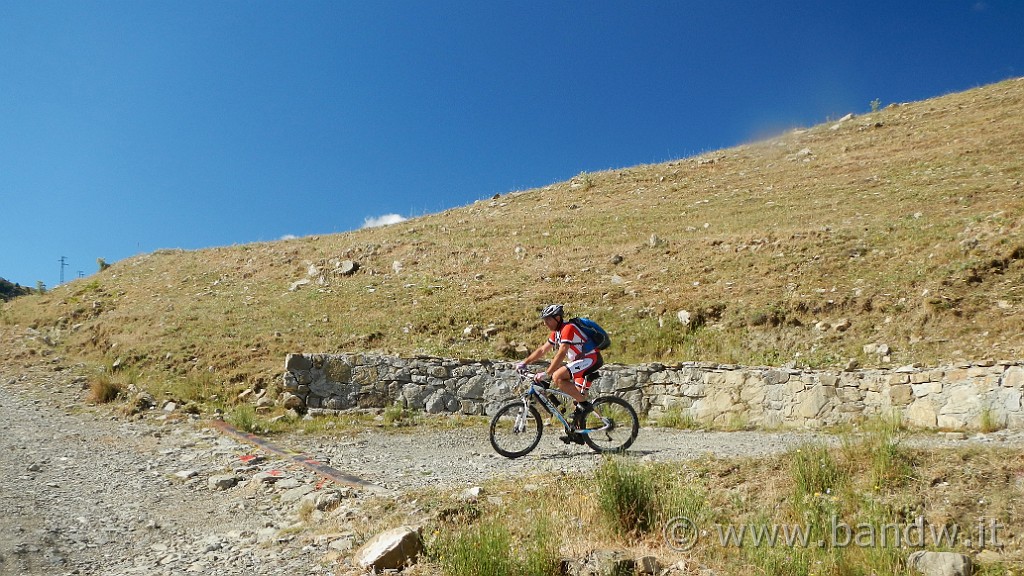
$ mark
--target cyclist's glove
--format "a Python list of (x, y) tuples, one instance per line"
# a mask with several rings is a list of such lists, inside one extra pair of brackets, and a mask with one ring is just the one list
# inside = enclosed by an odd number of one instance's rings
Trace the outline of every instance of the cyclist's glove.
[(546, 372), (540, 372), (534, 375), (534, 382), (542, 385), (546, 384), (550, 379), (550, 375)]

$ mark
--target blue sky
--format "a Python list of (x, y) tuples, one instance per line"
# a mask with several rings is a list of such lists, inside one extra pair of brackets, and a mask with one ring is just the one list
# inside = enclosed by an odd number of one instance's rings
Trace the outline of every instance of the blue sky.
[(353, 230), (382, 215), (412, 217), (465, 205), (497, 194), (543, 186), (581, 173), (684, 158), (870, 109), (872, 99), (885, 104), (924, 99), (1024, 75), (1024, 3), (1016, 0), (619, 2), (593, 1), (452, 2), (448, 1), (301, 2), (160, 0), (0, 0), (0, 277), (26, 286), (58, 285), (63, 255), (65, 281), (97, 272), (97, 257), (110, 262), (164, 248), (195, 249)]

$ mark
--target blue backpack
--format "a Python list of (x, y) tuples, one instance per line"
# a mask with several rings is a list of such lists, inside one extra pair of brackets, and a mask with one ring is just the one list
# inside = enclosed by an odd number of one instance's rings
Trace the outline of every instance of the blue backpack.
[(594, 350), (605, 350), (610, 346), (611, 342), (609, 335), (598, 323), (588, 318), (572, 318), (568, 322), (574, 325), (586, 336), (588, 340), (583, 346), (583, 352), (588, 353)]

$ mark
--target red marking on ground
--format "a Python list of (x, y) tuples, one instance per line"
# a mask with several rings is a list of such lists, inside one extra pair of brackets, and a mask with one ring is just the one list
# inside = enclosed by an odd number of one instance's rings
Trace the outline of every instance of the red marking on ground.
[(341, 484), (374, 490), (383, 490), (383, 488), (370, 482), (340, 471), (317, 461), (304, 454), (281, 448), (258, 436), (238, 430), (226, 422), (215, 420), (210, 423), (220, 431), (231, 436), (257, 446), (267, 451), (292, 461), (320, 475), (325, 478)]

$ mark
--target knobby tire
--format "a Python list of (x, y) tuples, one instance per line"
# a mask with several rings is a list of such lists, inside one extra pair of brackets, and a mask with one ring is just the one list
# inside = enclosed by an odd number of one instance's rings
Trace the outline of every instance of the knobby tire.
[(525, 421), (525, 428), (519, 432), (513, 429), (524, 407), (522, 400), (502, 406), (494, 415), (490, 423), (489, 434), (491, 445), (497, 453), (507, 458), (514, 459), (530, 453), (539, 443), (543, 429), (543, 424), (539, 411), (532, 405), (526, 405)]
[(621, 453), (628, 449), (635, 440), (639, 430), (639, 420), (635, 411), (629, 403), (621, 398), (613, 396), (598, 397), (593, 402), (593, 409), (587, 411), (584, 417), (585, 429), (595, 429), (603, 427), (603, 422), (598, 414), (610, 418), (614, 425), (612, 429), (604, 431), (595, 431), (584, 435), (584, 440), (589, 447), (599, 453)]

